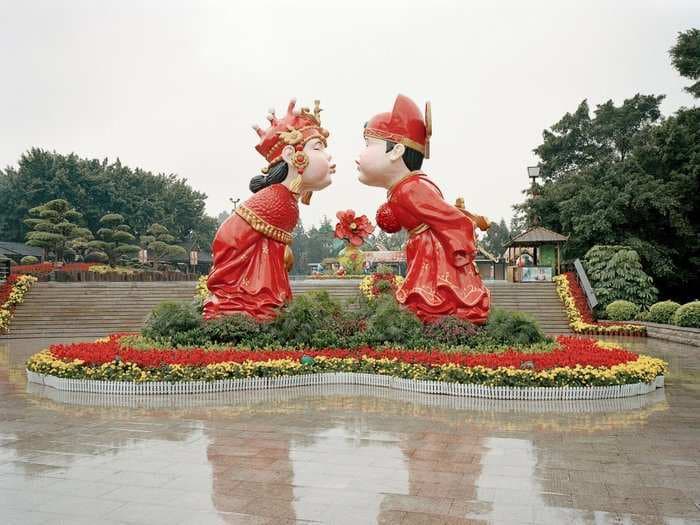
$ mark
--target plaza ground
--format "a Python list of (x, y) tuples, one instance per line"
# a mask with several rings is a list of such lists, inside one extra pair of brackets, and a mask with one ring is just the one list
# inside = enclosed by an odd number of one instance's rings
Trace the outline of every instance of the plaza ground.
[(26, 358), (52, 341), (0, 339), (0, 523), (141, 523), (145, 524), (268, 523), (509, 523), (644, 523), (700, 523), (700, 349), (652, 339), (615, 339), (631, 349), (669, 360), (666, 387), (646, 396), (616, 400), (565, 402), (511, 402), (409, 394), (382, 389), (343, 386), (209, 395), (127, 398), (61, 392), (27, 384), (23, 365)]

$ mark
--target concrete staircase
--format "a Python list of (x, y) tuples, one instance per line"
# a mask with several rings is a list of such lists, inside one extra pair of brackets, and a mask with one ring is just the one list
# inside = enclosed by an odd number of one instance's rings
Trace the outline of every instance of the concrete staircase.
[(514, 283), (503, 281), (487, 281), (486, 283), (491, 292), (492, 306), (498, 308), (511, 311), (521, 311), (529, 314), (536, 319), (545, 334), (549, 335), (572, 334), (562, 302), (556, 292), (555, 284), (550, 282)]
[[(149, 312), (158, 304), (166, 300), (185, 301), (193, 299), (195, 282), (111, 282), (57, 283), (36, 283), (23, 303), (18, 307), (10, 324), (10, 332), (4, 337), (17, 338), (52, 338), (101, 337), (110, 333), (139, 331)], [(486, 282), (492, 292), (492, 305), (509, 310), (520, 310), (531, 314), (537, 319), (545, 333), (552, 335), (570, 333), (563, 308), (552, 283), (522, 283)], [(357, 280), (300, 280), (292, 282), (292, 291), (297, 294), (325, 288), (334, 297), (343, 301), (356, 297), (359, 292)]]

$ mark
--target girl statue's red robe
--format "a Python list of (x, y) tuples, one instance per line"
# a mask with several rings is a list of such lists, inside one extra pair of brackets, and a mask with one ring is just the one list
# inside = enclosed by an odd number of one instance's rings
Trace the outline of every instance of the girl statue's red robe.
[(291, 299), (292, 295), (285, 263), (285, 251), (292, 241), (292, 231), (297, 222), (299, 214), (296, 196), (283, 184), (273, 184), (256, 193), (240, 206), (218, 229), (212, 247), (213, 265), (206, 283), (211, 295), (204, 305), (204, 317), (210, 319), (234, 313), (244, 313), (260, 320), (274, 319), (278, 309)]
[(421, 172), (414, 172), (398, 182), (389, 192), (388, 202), (382, 206), (377, 216), (378, 224), (387, 231), (397, 231), (402, 227), (409, 231), (409, 240), (406, 248), (407, 266), (406, 278), (396, 295), (397, 300), (410, 309), (424, 321), (429, 322), (446, 315), (453, 315), (481, 325), (487, 321), (490, 303), (490, 293), (481, 280), (474, 262), (476, 251), (472, 221), (457, 208), (445, 202), (439, 189)]

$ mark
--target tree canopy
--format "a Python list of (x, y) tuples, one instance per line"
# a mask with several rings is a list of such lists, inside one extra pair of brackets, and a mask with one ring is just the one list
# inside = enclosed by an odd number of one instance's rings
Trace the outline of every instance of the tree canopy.
[(172, 174), (156, 174), (137, 168), (133, 169), (123, 165), (118, 159), (114, 161), (81, 158), (74, 154), (66, 155), (35, 148), (21, 155), (17, 166), (0, 170), (0, 239), (11, 241), (23, 241), (29, 228), (22, 222), (31, 209), (54, 199), (65, 199), (81, 212), (86, 226), (95, 233), (101, 226), (100, 221), (107, 211), (127, 217), (136, 236), (143, 235), (152, 223), (163, 224), (176, 238), (185, 239), (194, 234), (202, 246), (208, 246), (216, 230), (216, 219), (204, 215), (206, 195), (192, 189), (185, 180)]
[[(537, 220), (543, 226), (571, 236), (564, 253), (567, 258), (581, 257), (595, 245), (624, 245), (638, 252), (644, 269), (653, 279), (663, 298), (689, 300), (700, 287), (700, 143), (700, 108), (682, 108), (670, 117), (663, 118), (658, 107), (664, 96), (638, 94), (617, 106), (612, 100), (597, 106), (592, 116), (586, 99), (582, 101), (573, 113), (568, 113), (543, 133), (543, 143), (534, 150), (540, 159), (542, 182), (527, 191), (525, 201), (515, 206), (515, 225)], [(692, 62), (688, 55), (685, 33), (681, 33), (677, 47), (671, 51), (675, 64)], [(697, 30), (691, 30), (692, 35), (697, 39)], [(695, 50), (695, 60), (700, 58)]]

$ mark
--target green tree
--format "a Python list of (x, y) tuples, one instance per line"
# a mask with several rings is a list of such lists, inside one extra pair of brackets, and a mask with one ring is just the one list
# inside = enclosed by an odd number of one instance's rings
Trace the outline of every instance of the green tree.
[(187, 255), (187, 251), (182, 247), (176, 244), (176, 238), (170, 234), (166, 227), (157, 223), (153, 223), (148, 229), (146, 235), (140, 236), (140, 243), (142, 247), (148, 250), (148, 257), (153, 263), (156, 270), (160, 264), (166, 260)]
[(90, 230), (86, 228), (79, 228), (76, 232), (77, 236), (69, 241), (68, 246), (75, 255), (77, 260), (84, 260), (89, 250), (89, 242), (94, 240), (94, 236)]
[(23, 221), (33, 230), (26, 234), (27, 245), (44, 248), (46, 257), (52, 251), (57, 261), (63, 261), (70, 240), (81, 235), (80, 226), (72, 221), (82, 218), (82, 214), (76, 211), (65, 199), (54, 199), (42, 205), (28, 210), (30, 217)]
[(493, 222), (480, 242), (480, 243), (485, 249), (496, 257), (500, 257), (503, 253), (505, 249), (505, 244), (510, 240), (510, 232), (504, 219), (502, 217), (499, 223)]
[(114, 213), (108, 213), (100, 219), (101, 228), (96, 232), (98, 239), (87, 242), (89, 250), (88, 255), (93, 254), (102, 259), (105, 259), (112, 267), (116, 266), (119, 259), (123, 256), (139, 252), (139, 246), (135, 244), (136, 238), (131, 232), (131, 228), (125, 223), (122, 215)]
[(66, 155), (34, 148), (21, 155), (17, 166), (12, 166), (0, 171), (0, 238), (13, 241), (22, 241), (29, 229), (22, 222), (29, 210), (53, 199), (65, 199), (83, 213), (85, 224), (92, 231), (96, 231), (101, 227), (100, 220), (108, 209), (127, 218), (137, 237), (145, 232), (152, 223), (163, 224), (177, 238), (185, 238), (194, 230), (202, 239), (213, 238), (216, 228), (216, 222), (204, 214), (206, 195), (192, 189), (185, 180), (173, 174), (156, 174), (136, 168), (125, 167), (118, 159), (114, 161), (81, 158), (74, 154)]
[(683, 88), (695, 97), (700, 97), (700, 29), (694, 28), (687, 31), (678, 33), (677, 41), (670, 51), (673, 66), (678, 70), (681, 75), (694, 81), (693, 85)]
[[(640, 96), (627, 102), (627, 109), (605, 107), (584, 125), (577, 125), (576, 140), (568, 140), (562, 133), (544, 132), (544, 143), (535, 150), (540, 156), (544, 182), (527, 191), (524, 202), (515, 206), (514, 223), (521, 227), (537, 216), (542, 225), (570, 236), (563, 255), (569, 259), (581, 257), (596, 244), (628, 246), (635, 250), (664, 297), (684, 301), (692, 299), (692, 291), (700, 288), (700, 201), (696, 198), (700, 191), (700, 108), (683, 109), (662, 121), (657, 116), (659, 97)], [(563, 130), (562, 122), (571, 120), (569, 115), (551, 128)], [(585, 122), (588, 115), (578, 112), (578, 119)], [(581, 144), (589, 145), (584, 156)], [(616, 139), (626, 134), (625, 141)], [(579, 130), (587, 130), (583, 137)]]

